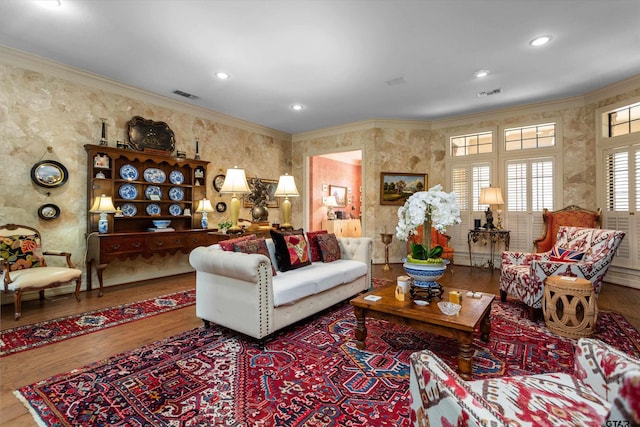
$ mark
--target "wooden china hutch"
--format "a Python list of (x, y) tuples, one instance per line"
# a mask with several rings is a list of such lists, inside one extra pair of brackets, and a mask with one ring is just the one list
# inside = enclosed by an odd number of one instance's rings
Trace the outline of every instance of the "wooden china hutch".
[[(117, 260), (133, 259), (140, 256), (147, 258), (157, 254), (173, 254), (180, 252), (187, 254), (196, 247), (208, 244), (208, 230), (201, 228), (200, 221), (201, 215), (195, 213), (199, 200), (206, 198), (206, 179), (207, 161), (174, 157), (167, 153), (159, 151), (141, 151), (89, 144), (84, 146), (88, 156), (87, 211), (87, 290), (92, 290), (92, 267), (95, 266), (99, 283), (99, 297), (103, 290), (103, 272), (110, 262)], [(102, 195), (110, 196), (118, 212), (108, 214), (108, 232), (98, 233), (99, 213), (90, 212), (96, 198)], [(171, 220), (168, 230), (155, 227), (152, 220)]]

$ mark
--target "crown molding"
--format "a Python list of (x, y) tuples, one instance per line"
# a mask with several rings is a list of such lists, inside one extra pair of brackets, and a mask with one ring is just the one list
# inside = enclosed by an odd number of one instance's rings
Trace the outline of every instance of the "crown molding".
[(292, 141), (296, 142), (333, 136), (353, 132), (358, 132), (380, 128), (389, 128), (405, 130), (429, 130), (431, 126), (431, 122), (427, 121), (407, 120), (383, 119), (370, 119), (316, 130), (299, 133), (292, 135)]
[(611, 97), (636, 90), (640, 90), (640, 75), (638, 75), (604, 87), (591, 92), (584, 96), (588, 104), (594, 104)]
[(266, 127), (247, 121), (193, 105), (167, 97), (159, 95), (134, 87), (122, 84), (99, 75), (45, 59), (41, 57), (0, 45), (0, 62), (17, 67), (47, 74), (68, 81), (141, 101), (147, 103), (192, 115), (197, 117), (281, 140), (291, 141), (291, 134)]

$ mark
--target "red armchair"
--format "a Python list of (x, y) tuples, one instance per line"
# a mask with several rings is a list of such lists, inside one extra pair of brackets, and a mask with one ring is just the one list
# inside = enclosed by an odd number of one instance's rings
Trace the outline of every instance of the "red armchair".
[(555, 244), (558, 231), (560, 226), (564, 226), (590, 228), (601, 228), (601, 209), (599, 208), (595, 211), (590, 211), (579, 207), (575, 205), (571, 205), (560, 210), (555, 211), (543, 210), (544, 229), (542, 237), (537, 238), (533, 242), (536, 254), (538, 253), (550, 251)]
[[(431, 230), (431, 237), (432, 247), (439, 245), (443, 247), (443, 253), (440, 257), (449, 261), (451, 265), (453, 265), (454, 251), (452, 247), (448, 246), (451, 236), (439, 232), (432, 227)], [(408, 252), (410, 253), (411, 249), (410, 248), (411, 243), (422, 244), (423, 240), (423, 233), (422, 235), (423, 226), (419, 226), (416, 230), (417, 234), (410, 236), (408, 240)]]

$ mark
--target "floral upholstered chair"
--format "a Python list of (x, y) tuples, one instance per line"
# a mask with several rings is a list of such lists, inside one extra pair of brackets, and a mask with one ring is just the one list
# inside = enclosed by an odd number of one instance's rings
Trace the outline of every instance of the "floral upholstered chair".
[(583, 427), (613, 425), (640, 425), (640, 361), (598, 340), (581, 337), (575, 348), (573, 373), (553, 373), (507, 377), (470, 381), (466, 381), (428, 349), (410, 355), (411, 370), (410, 374), (411, 420), (412, 425), (421, 427), (441, 425), (460, 426), (578, 426)]
[[(435, 229), (436, 228), (431, 227), (431, 237), (432, 247), (439, 245), (443, 247), (443, 252), (440, 258), (444, 259), (449, 260), (451, 265), (453, 265), (454, 252), (453, 248), (449, 246), (449, 241), (451, 237), (449, 235), (441, 233)], [(411, 243), (421, 244), (423, 240), (422, 229), (423, 231), (423, 226), (419, 226), (416, 230), (416, 234), (409, 237), (408, 242), (408, 253), (412, 252), (411, 251)]]
[(550, 251), (555, 244), (559, 226), (568, 226), (590, 228), (601, 228), (601, 209), (599, 208), (595, 211), (590, 211), (579, 207), (575, 205), (572, 205), (556, 211), (543, 210), (543, 216), (544, 226), (543, 235), (533, 241), (535, 252), (545, 252)]
[(555, 246), (549, 251), (541, 253), (528, 253), (505, 251), (502, 255), (501, 275), (499, 285), (501, 298), (504, 302), (508, 294), (515, 296), (529, 307), (529, 316), (533, 321), (541, 312), (545, 279), (552, 275), (577, 277), (591, 281), (596, 297), (599, 293), (602, 283), (617, 249), (625, 235), (622, 231), (560, 226)]
[[(41, 245), (41, 235), (37, 229), (21, 225), (9, 224), (0, 226), (0, 260), (2, 267), (3, 291), (14, 293), (15, 319), (19, 319), (21, 315), (21, 301), (23, 292), (34, 291), (39, 291), (41, 301), (44, 300), (44, 290), (48, 288), (54, 288), (75, 280), (75, 295), (78, 302), (80, 302), (81, 270), (75, 269), (70, 259), (72, 253), (55, 251), (42, 252)], [(47, 266), (44, 255), (66, 256), (66, 267)]]

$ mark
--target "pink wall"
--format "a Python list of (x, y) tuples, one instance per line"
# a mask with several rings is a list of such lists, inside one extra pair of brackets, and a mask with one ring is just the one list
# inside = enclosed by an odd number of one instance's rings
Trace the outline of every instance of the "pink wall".
[[(361, 195), (362, 178), (362, 166), (345, 163), (321, 157), (311, 157), (310, 162), (310, 230), (321, 230), (321, 221), (326, 218), (327, 208), (322, 205), (322, 196), (329, 196), (329, 187), (332, 185), (344, 187), (351, 189), (351, 193), (347, 192), (347, 196), (346, 207), (334, 208), (334, 211), (344, 210), (346, 213), (346, 218), (349, 219), (352, 213), (356, 218), (361, 218), (361, 203), (360, 199)], [(327, 191), (323, 191), (323, 184), (327, 185)], [(347, 203), (350, 198), (352, 203)]]

